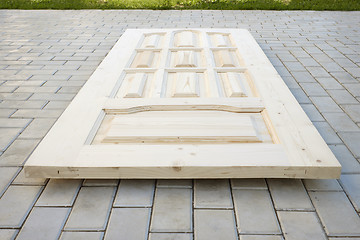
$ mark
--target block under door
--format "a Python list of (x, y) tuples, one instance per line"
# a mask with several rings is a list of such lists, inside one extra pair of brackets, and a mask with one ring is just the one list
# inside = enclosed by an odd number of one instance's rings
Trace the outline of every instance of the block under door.
[(339, 178), (341, 166), (254, 39), (247, 30), (235, 29), (130, 29), (125, 32), (30, 157), (25, 166), (26, 175), (32, 177), (61, 178), (233, 178), (261, 178), (265, 177), (288, 178)]

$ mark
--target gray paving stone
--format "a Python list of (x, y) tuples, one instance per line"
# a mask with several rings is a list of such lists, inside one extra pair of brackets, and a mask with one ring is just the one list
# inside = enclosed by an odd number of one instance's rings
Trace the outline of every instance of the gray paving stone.
[(195, 180), (194, 189), (194, 208), (232, 208), (232, 202), (230, 188), (229, 184), (229, 180), (212, 179), (210, 180)]
[(65, 222), (69, 212), (70, 212), (70, 208), (58, 208), (40, 207), (42, 208), (35, 207), (31, 212), (24, 225), (20, 231), (17, 237), (18, 240), (27, 239), (47, 240), (54, 239), (58, 239), (61, 233), (61, 230)]
[(42, 186), (46, 184), (47, 180), (46, 178), (33, 178), (25, 177), (25, 173), (23, 169), (22, 169), (18, 175), (16, 177), (12, 183), (14, 185), (29, 185)]
[(352, 95), (356, 97), (360, 97), (360, 84), (357, 82), (353, 84), (344, 84), (344, 86)]
[(80, 188), (82, 180), (68, 179), (50, 179), (39, 199), (35, 205), (36, 206), (72, 206), (76, 196)]
[(20, 118), (57, 118), (62, 114), (63, 110), (64, 109), (24, 109), (20, 109), (14, 113), (11, 117)]
[(333, 179), (304, 179), (303, 181), (306, 189), (309, 191), (342, 191), (342, 189), (337, 180)]
[(339, 134), (341, 138), (345, 143), (350, 150), (356, 158), (359, 158), (360, 156), (360, 132), (340, 132)]
[(149, 236), (149, 240), (193, 240), (193, 234), (191, 233), (150, 233)]
[(102, 240), (103, 238), (104, 233), (102, 232), (62, 232), (60, 239), (61, 240)]
[(307, 239), (326, 240), (327, 238), (323, 230), (322, 226), (314, 212), (292, 212), (278, 211), (279, 220), (283, 230), (284, 236), (286, 240), (302, 240)]
[(341, 83), (337, 82), (334, 78), (316, 78), (317, 81), (322, 85), (324, 89), (328, 90), (335, 89), (345, 89), (339, 84)]
[(10, 184), (12, 181), (14, 177), (15, 179), (16, 174), (19, 170), (19, 168), (15, 167), (0, 167), (0, 197), (2, 196), (4, 192)]
[(114, 179), (85, 179), (83, 183), (83, 186), (112, 186), (116, 187), (118, 185), (119, 181), (120, 180)]
[(155, 188), (155, 180), (121, 180), (119, 187), (113, 206), (116, 207), (151, 207), (152, 205)]
[(9, 146), (15, 139), (20, 133), (23, 130), (20, 128), (0, 128), (0, 151), (5, 151)]
[(319, 83), (300, 83), (300, 86), (304, 89), (305, 93), (309, 96), (328, 96), (328, 94), (322, 87)]
[(192, 180), (186, 179), (160, 179), (158, 180), (157, 181), (157, 185), (155, 185), (159, 188), (192, 188)]
[(321, 67), (307, 67), (305, 68), (309, 71), (312, 76), (316, 78), (317, 77), (330, 77), (329, 73), (323, 68)]
[(342, 112), (341, 108), (329, 97), (310, 97), (311, 100), (321, 113), (330, 112)]
[(333, 99), (334, 99), (337, 104), (359, 104), (359, 103), (348, 91), (344, 90), (328, 90), (328, 92)]
[(313, 207), (305, 189), (301, 181), (293, 179), (267, 179), (270, 190), (275, 206), (276, 210), (313, 210)]
[(342, 140), (339, 138), (335, 132), (330, 126), (327, 122), (313, 122), (314, 126), (316, 127), (320, 134), (327, 144), (342, 144)]
[(340, 132), (344, 131), (345, 132), (353, 132), (360, 131), (359, 127), (349, 118), (347, 114), (343, 113), (333, 113), (327, 112), (329, 113), (323, 113), (323, 115), (328, 122), (335, 130), (335, 131)]
[(0, 240), (10, 240), (15, 239), (16, 234), (17, 236), (18, 231), (19, 230), (13, 229), (0, 229)]
[(295, 89), (290, 89), (292, 94), (293, 94), (297, 101), (301, 104), (308, 104), (312, 102), (310, 100), (303, 91), (302, 89), (297, 88)]
[(111, 187), (82, 187), (76, 200), (68, 220), (65, 226), (65, 230), (104, 230), (106, 226), (114, 196), (114, 192), (115, 188)]
[(66, 109), (66, 108), (70, 103), (70, 101), (49, 101), (49, 103), (43, 108), (46, 109)]
[(8, 118), (9, 117), (17, 110), (15, 109), (1, 109), (0, 113), (0, 117)]
[(231, 179), (231, 183), (232, 189), (240, 189), (247, 190), (252, 189), (263, 190), (267, 190), (267, 186), (265, 180), (266, 179)]
[(63, 94), (57, 93), (58, 94), (50, 93), (34, 93), (30, 98), (29, 100), (36, 101), (42, 100), (55, 101), (69, 101), (73, 99), (76, 94), (72, 93), (61, 93)]
[(10, 100), (6, 100), (1, 102), (0, 103), (0, 109), (6, 108), (15, 109), (21, 109), (30, 108), (39, 109), (43, 107), (46, 103), (47, 102), (43, 100), (39, 101), (32, 101), (28, 100), (26, 101)]
[(310, 196), (315, 206), (317, 212), (328, 236), (360, 236), (360, 218), (346, 196), (343, 192), (309, 192)]
[(344, 71), (342, 72), (332, 72), (331, 75), (341, 83), (343, 84), (348, 83), (357, 83), (356, 79), (353, 77), (348, 73)]
[(268, 191), (264, 190), (233, 190), (234, 203), (238, 227), (239, 234), (277, 234), (281, 233), (276, 217), (276, 216), (271, 200), (270, 196)]
[(0, 118), (0, 126), (3, 128), (8, 128), (6, 127), (13, 128), (23, 128), (27, 126), (31, 120), (32, 119), (24, 119), (6, 118)]
[(27, 128), (23, 131), (19, 137), (19, 139), (39, 139), (43, 138), (50, 129), (55, 122), (56, 120), (56, 118), (48, 118), (44, 119), (34, 119)]
[(192, 232), (192, 189), (170, 188), (157, 188), (156, 191), (152, 217), (151, 224), (150, 228), (151, 232)]
[(319, 121), (325, 121), (325, 120), (320, 113), (313, 104), (301, 104), (301, 108), (302, 107), (304, 111), (312, 122)]
[(240, 240), (283, 240), (283, 237), (278, 235), (240, 235)]
[(147, 239), (149, 223), (150, 215), (150, 209), (146, 208), (113, 208), (110, 217), (109, 223), (107, 229), (105, 233), (105, 240), (119, 239), (120, 235), (122, 239)]
[(355, 123), (359, 123), (360, 121), (360, 104), (355, 104), (357, 105), (343, 105), (341, 106), (344, 110)]
[(10, 186), (0, 200), (0, 227), (18, 228), (21, 226), (27, 215), (30, 211), (40, 192), (41, 187), (37, 186)]
[(196, 209), (194, 212), (194, 235), (196, 240), (220, 239), (225, 240), (237, 240), (237, 233), (234, 215), (233, 211), (229, 210), (204, 210)]
[(360, 174), (345, 174), (347, 175), (342, 175), (340, 179), (342, 185), (349, 198), (355, 207), (358, 212), (360, 212)]
[(360, 173), (360, 163), (356, 160), (348, 149), (345, 145), (329, 145), (330, 148), (340, 163), (342, 167), (342, 173)]

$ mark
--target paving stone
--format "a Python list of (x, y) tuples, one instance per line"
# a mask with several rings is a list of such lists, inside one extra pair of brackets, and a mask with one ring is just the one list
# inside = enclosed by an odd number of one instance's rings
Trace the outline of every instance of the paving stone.
[(191, 233), (150, 233), (149, 238), (149, 240), (193, 240), (193, 234)]
[(306, 68), (310, 73), (310, 74), (316, 78), (317, 77), (330, 77), (329, 73), (323, 68), (321, 67), (306, 67)]
[(33, 185), (42, 186), (46, 184), (47, 180), (46, 178), (33, 178), (25, 177), (25, 173), (23, 169), (22, 169), (18, 175), (17, 175), (15, 179), (12, 183), (12, 184), (19, 185)]
[(18, 110), (14, 109), (1, 109), (0, 113), (0, 117), (8, 118), (9, 117), (16, 111)]
[(0, 167), (0, 197), (2, 196), (4, 192), (10, 184), (15, 176), (16, 176), (16, 174), (19, 170), (19, 168), (15, 167)]
[(301, 181), (294, 179), (268, 179), (267, 181), (269, 185), (270, 190), (275, 206), (276, 210), (314, 210), (312, 205), (305, 189)]
[(44, 119), (34, 119), (27, 128), (23, 131), (19, 137), (19, 139), (38, 139), (43, 138), (50, 129), (55, 122), (56, 120), (56, 118), (48, 118)]
[(11, 117), (22, 118), (57, 118), (62, 114), (63, 110), (64, 109), (24, 109), (20, 109), (14, 113)]
[(111, 214), (108, 226), (105, 235), (105, 240), (109, 239), (117, 239), (121, 236), (122, 239), (147, 239), (149, 223), (150, 215), (150, 209), (146, 208), (112, 208)]
[(76, 200), (68, 220), (65, 226), (65, 230), (104, 230), (106, 226), (114, 196), (115, 187), (82, 187)]
[(308, 104), (312, 102), (310, 100), (303, 91), (302, 89), (297, 88), (295, 89), (290, 89), (292, 94), (293, 94), (297, 101), (301, 104)]
[(119, 187), (113, 206), (116, 207), (151, 207), (152, 205), (155, 187), (155, 180), (121, 180)]
[(73, 99), (76, 94), (74, 93), (55, 93), (57, 94), (51, 93), (34, 93), (30, 98), (29, 100), (35, 101), (36, 100), (40, 100), (57, 101), (69, 101)]
[(158, 180), (157, 181), (157, 185), (155, 185), (159, 188), (192, 188), (192, 180), (186, 179), (160, 179)]
[(21, 109), (30, 108), (39, 109), (43, 107), (46, 103), (47, 102), (43, 100), (41, 101), (35, 101), (29, 100), (25, 101), (11, 100), (6, 100), (1, 102), (0, 103), (0, 108)]
[(359, 158), (360, 156), (360, 132), (340, 132), (339, 134), (341, 138), (345, 143), (350, 150), (356, 158)]
[(38, 196), (42, 187), (36, 186), (10, 186), (4, 194), (0, 200), (0, 227), (19, 228), (22, 224), (25, 218), (30, 211)]
[(233, 190), (234, 203), (239, 233), (242, 234), (277, 234), (281, 233), (279, 227), (269, 193), (268, 191), (262, 190)]
[(306, 71), (306, 70), (302, 64), (298, 62), (283, 62), (285, 66), (290, 72), (299, 71)]
[(6, 127), (13, 128), (23, 128), (27, 126), (31, 120), (32, 119), (23, 119), (5, 118), (0, 118), (0, 124), (1, 128), (8, 128)]
[(234, 214), (232, 210), (204, 210), (196, 209), (194, 212), (194, 229), (195, 227), (194, 235), (196, 240), (220, 239), (225, 240), (233, 240), (237, 239), (237, 233), (235, 221)]
[(11, 240), (16, 238), (14, 237), (18, 234), (18, 230), (12, 229), (0, 229), (0, 240)]
[(344, 71), (342, 72), (332, 72), (331, 75), (341, 83), (343, 84), (346, 83), (357, 83), (356, 79), (354, 78), (348, 73)]
[(310, 97), (311, 100), (321, 113), (330, 112), (342, 112), (341, 108), (329, 97)]
[(240, 240), (283, 240), (283, 237), (278, 235), (240, 235)]
[(212, 179), (210, 180), (195, 180), (194, 189), (194, 208), (232, 208), (232, 202), (230, 188), (229, 184), (229, 180)]
[(359, 123), (360, 121), (360, 104), (356, 104), (358, 105), (343, 105), (341, 106), (344, 110), (350, 117), (354, 122)]
[(314, 212), (292, 212), (278, 211), (279, 220), (283, 230), (284, 236), (286, 240), (302, 240), (307, 239), (326, 240), (327, 238), (323, 230), (322, 226)]
[(325, 120), (320, 113), (313, 104), (301, 104), (301, 108), (302, 107), (304, 111), (312, 122), (319, 121), (325, 121)]
[(343, 192), (309, 192), (310, 196), (315, 206), (317, 212), (328, 236), (360, 236), (360, 218), (346, 196)]
[(309, 191), (342, 191), (342, 189), (337, 180), (333, 179), (304, 179), (303, 181), (306, 189)]
[(39, 199), (36, 204), (36, 206), (72, 206), (76, 196), (80, 188), (82, 180), (68, 179), (50, 179)]
[(339, 138), (335, 132), (330, 126), (327, 122), (313, 122), (314, 125), (317, 129), (320, 134), (327, 144), (342, 144), (342, 140)]
[(27, 239), (47, 240), (52, 239), (58, 239), (61, 233), (61, 230), (65, 222), (69, 212), (70, 212), (70, 208), (58, 208), (40, 207), (42, 208), (35, 207), (31, 212), (24, 225), (20, 231), (17, 237), (18, 240)]
[(15, 139), (20, 133), (23, 130), (20, 128), (0, 128), (0, 151), (5, 151), (9, 146)]
[(150, 230), (153, 232), (192, 232), (192, 189), (170, 188), (157, 188), (156, 191)]
[(344, 86), (352, 95), (356, 97), (360, 97), (360, 85), (358, 82), (354, 84), (344, 84)]
[(267, 186), (265, 180), (266, 179), (231, 179), (231, 183), (232, 189), (241, 189), (245, 190), (248, 189), (267, 190)]
[(333, 99), (334, 99), (337, 104), (359, 104), (359, 103), (348, 91), (344, 90), (328, 90), (328, 92)]
[(313, 58), (309, 57), (300, 57), (302, 58), (297, 58), (305, 67), (314, 66), (320, 66)]
[(103, 238), (104, 233), (102, 232), (62, 232), (60, 239), (61, 240), (102, 240)]
[(360, 237), (356, 237), (346, 238), (340, 238), (336, 237), (332, 238), (330, 236), (329, 240), (360, 240)]
[(316, 78), (317, 81), (322, 85), (324, 89), (328, 90), (335, 89), (345, 89), (339, 84), (341, 83), (337, 82), (334, 78)]
[(46, 109), (66, 109), (67, 107), (70, 103), (70, 101), (49, 101), (49, 103), (43, 108)]
[(40, 140), (24, 140), (16, 139), (10, 146), (3, 155), (0, 156), (0, 166), (21, 166), (29, 155), (35, 148), (39, 141)]
[(360, 173), (360, 163), (356, 160), (348, 149), (345, 145), (329, 145), (330, 148), (340, 163), (342, 167), (341, 173)]
[(328, 96), (328, 93), (324, 90), (320, 84), (316, 83), (300, 83), (300, 86), (304, 89), (305, 93), (309, 96)]
[(345, 132), (352, 132), (360, 131), (359, 127), (349, 118), (347, 114), (343, 113), (323, 113), (323, 115), (327, 121), (335, 130), (335, 131), (340, 132), (344, 131)]
[(83, 186), (112, 186), (116, 187), (118, 185), (119, 181), (120, 180), (114, 179), (85, 179), (83, 183)]
[(360, 174), (345, 174), (347, 175), (342, 175), (340, 180), (343, 187), (349, 198), (355, 207), (358, 212), (360, 212)]

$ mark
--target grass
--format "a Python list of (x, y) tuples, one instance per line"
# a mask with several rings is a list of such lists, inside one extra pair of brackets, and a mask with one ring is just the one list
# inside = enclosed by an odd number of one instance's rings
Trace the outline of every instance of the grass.
[(356, 11), (360, 10), (360, 0), (0, 0), (0, 9), (208, 9), (231, 10), (307, 10), (329, 10)]

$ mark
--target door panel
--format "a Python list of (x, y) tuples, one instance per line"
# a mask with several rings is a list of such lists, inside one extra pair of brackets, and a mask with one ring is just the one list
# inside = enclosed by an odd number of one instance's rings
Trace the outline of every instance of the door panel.
[(235, 29), (138, 29), (127, 30), (107, 56), (32, 155), (25, 166), (26, 175), (33, 177), (74, 178), (233, 178), (266, 177), (293, 178), (338, 178), (341, 170), (339, 163), (248, 31)]

